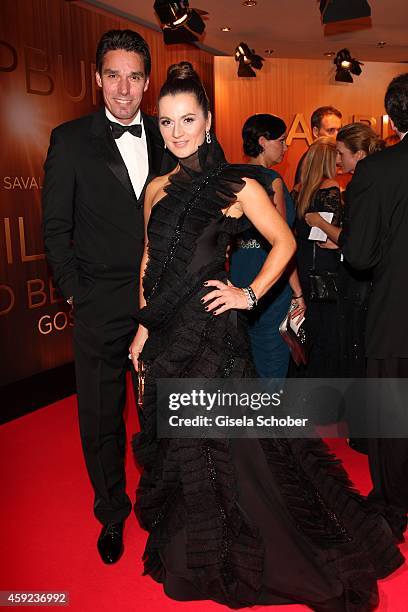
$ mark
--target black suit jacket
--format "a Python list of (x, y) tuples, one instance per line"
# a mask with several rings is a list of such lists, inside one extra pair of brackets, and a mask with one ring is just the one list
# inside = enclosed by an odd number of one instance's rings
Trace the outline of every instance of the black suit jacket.
[(373, 269), (373, 289), (370, 297), (366, 333), (366, 355), (374, 359), (382, 359), (391, 357), (408, 358), (408, 326), (407, 321), (408, 283), (408, 138), (407, 135), (400, 143), (366, 158), (359, 162), (352, 180), (348, 188), (348, 207), (341, 243), (345, 257), (355, 269)]
[[(130, 311), (134, 313), (138, 306), (138, 281), (140, 261), (143, 249), (143, 214), (142, 205), (144, 193), (137, 200), (125, 165), (113, 138), (103, 108), (99, 112), (61, 125), (52, 131), (50, 146), (45, 164), (45, 180), (43, 194), (43, 224), (46, 255), (53, 269), (55, 280), (65, 297), (73, 296), (77, 316), (98, 323), (104, 323), (116, 312), (119, 317)], [(175, 162), (165, 151), (155, 119), (143, 114), (148, 147), (149, 173), (146, 186), (153, 176), (166, 173), (175, 166)], [(129, 283), (132, 283), (132, 304), (125, 304), (130, 298), (119, 289), (124, 286), (130, 291)]]

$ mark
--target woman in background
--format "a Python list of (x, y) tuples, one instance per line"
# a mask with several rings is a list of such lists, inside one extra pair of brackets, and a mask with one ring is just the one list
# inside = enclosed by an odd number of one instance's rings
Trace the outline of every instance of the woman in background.
[[(356, 271), (346, 261), (342, 261), (339, 272), (338, 319), (340, 355), (340, 367), (338, 376), (357, 378), (365, 376), (366, 368), (364, 339), (366, 315), (368, 306), (368, 299), (371, 287), (371, 271)], [(363, 123), (354, 123), (345, 126), (338, 132), (336, 145), (337, 155), (337, 163), (344, 173), (354, 173), (357, 163), (368, 155), (375, 153), (383, 148), (384, 144), (377, 134), (367, 125)], [(308, 213), (305, 218), (307, 225), (318, 227), (327, 234), (330, 240), (327, 244), (320, 244), (320, 248), (332, 248), (332, 243), (341, 244), (341, 228), (336, 223), (328, 224), (318, 213)], [(344, 199), (345, 203), (344, 214), (346, 223), (348, 205), (346, 188)]]
[[(249, 332), (254, 361), (259, 377), (282, 378), (286, 376), (289, 362), (289, 349), (279, 333), (279, 326), (292, 304), (292, 317), (297, 318), (303, 316), (306, 308), (294, 260), (288, 265), (288, 270), (263, 298), (256, 311), (248, 313)], [(269, 167), (281, 162), (287, 149), (286, 140), (286, 125), (282, 119), (270, 114), (257, 114), (248, 118), (243, 127), (242, 133), (244, 154), (249, 158), (249, 164), (260, 166), (264, 182), (264, 186), (277, 210), (291, 228), (295, 218), (294, 204), (287, 188), (279, 173)], [(231, 277), (234, 285), (245, 288), (262, 267), (270, 250), (270, 245), (254, 227), (241, 234), (231, 258)]]
[(336, 145), (334, 139), (327, 137), (320, 137), (310, 146), (302, 164), (301, 183), (296, 185), (292, 194), (296, 205), (297, 213), (295, 228), (298, 248), (296, 257), (300, 281), (308, 309), (308, 328), (312, 341), (312, 345), (307, 366), (300, 366), (297, 372), (298, 375), (316, 378), (338, 376), (338, 355), (339, 349), (338, 332), (338, 315), (336, 302), (316, 302), (310, 300), (310, 271), (339, 273), (340, 255), (338, 251), (318, 248), (315, 241), (309, 239), (310, 229), (305, 219), (306, 213), (317, 212), (333, 212), (332, 223), (339, 227), (342, 214), (340, 187), (335, 179), (336, 171)]

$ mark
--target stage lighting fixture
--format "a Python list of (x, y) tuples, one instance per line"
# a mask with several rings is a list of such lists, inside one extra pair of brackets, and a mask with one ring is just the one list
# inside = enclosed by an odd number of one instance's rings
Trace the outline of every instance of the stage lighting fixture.
[(371, 16), (371, 10), (370, 6), (366, 0), (320, 0), (320, 9), (323, 24), (326, 24), (339, 21), (343, 21), (362, 18)]
[(235, 60), (239, 63), (238, 70), (238, 77), (254, 77), (257, 75), (253, 69), (254, 68), (258, 70), (262, 68), (264, 59), (261, 56), (257, 55), (253, 49), (251, 50), (246, 43), (241, 42), (236, 48), (235, 53)]
[(358, 76), (362, 73), (361, 66), (363, 64), (354, 58), (352, 58), (350, 53), (348, 49), (341, 49), (336, 55), (333, 62), (336, 66), (336, 72), (335, 79), (336, 81), (353, 83), (352, 74)]
[(202, 10), (189, 8), (189, 4), (188, 0), (156, 0), (154, 3), (154, 9), (161, 23), (163, 34), (165, 44), (190, 43), (197, 42), (205, 29), (205, 24), (201, 16), (209, 13)]

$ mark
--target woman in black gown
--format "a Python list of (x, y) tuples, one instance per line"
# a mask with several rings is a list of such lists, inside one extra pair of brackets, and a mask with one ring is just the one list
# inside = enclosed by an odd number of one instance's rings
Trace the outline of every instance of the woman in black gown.
[(312, 342), (307, 365), (292, 368), (291, 375), (312, 378), (334, 378), (339, 375), (338, 309), (336, 301), (311, 301), (310, 272), (313, 268), (318, 273), (330, 272), (337, 275), (340, 265), (340, 255), (338, 251), (320, 249), (314, 240), (309, 239), (310, 229), (305, 220), (306, 214), (314, 212), (320, 217), (319, 212), (333, 213), (332, 224), (340, 225), (342, 213), (342, 205), (339, 185), (335, 179), (336, 169), (336, 147), (334, 139), (327, 137), (320, 137), (313, 142), (306, 154), (302, 163), (301, 183), (296, 185), (292, 193), (297, 212), (295, 226), (297, 245), (296, 261), (304, 297), (308, 308), (306, 322)]
[[(366, 270), (360, 271), (353, 268), (343, 259), (338, 271), (339, 278), (338, 309), (339, 366), (338, 377), (361, 378), (366, 377), (365, 334), (366, 320), (368, 309), (368, 303), (372, 282), (372, 270)], [(375, 153), (383, 148), (384, 143), (371, 127), (361, 122), (357, 122), (344, 126), (339, 130), (336, 141), (337, 163), (343, 172), (353, 174), (359, 161), (367, 156)], [(342, 242), (342, 229), (334, 223), (329, 224), (316, 213), (312, 212), (305, 215), (306, 224), (317, 227), (325, 232), (329, 238), (327, 243), (319, 245), (321, 249), (335, 247)], [(349, 443), (352, 449), (367, 453), (367, 439), (354, 437), (351, 429)], [(346, 223), (349, 208), (348, 197), (348, 188), (344, 195), (344, 219)]]
[(227, 284), (226, 253), (231, 236), (253, 223), (274, 247), (251, 287), (258, 298), (278, 279), (295, 248), (290, 231), (256, 180), (254, 167), (229, 165), (209, 128), (211, 119), (204, 89), (190, 63), (185, 62), (171, 67), (159, 97), (159, 122), (166, 146), (179, 157), (179, 165), (173, 173), (153, 180), (146, 193), (146, 252), (142, 263), (143, 291), (139, 327), (130, 349), (136, 369), (139, 356), (147, 364), (140, 433), (133, 440), (135, 456), (143, 470), (138, 488), (135, 510), (141, 524), (149, 533), (144, 558), (145, 572), (164, 585), (165, 593), (177, 600), (211, 599), (235, 608), (258, 604), (305, 603), (318, 612), (362, 612), (374, 608), (378, 600), (376, 579), (387, 575), (403, 563), (388, 526), (379, 515), (365, 513), (363, 502), (323, 443), (317, 440), (255, 439), (158, 439), (155, 432), (157, 378), (184, 377), (197, 378), (253, 376), (248, 338), (239, 313), (251, 304), (242, 290)]
[[(365, 346), (364, 338), (365, 332), (365, 323), (372, 278), (371, 270), (358, 271), (353, 269), (344, 259), (339, 269), (339, 300), (338, 304), (339, 316), (340, 361), (339, 376), (356, 378), (365, 377), (366, 371)], [(367, 156), (377, 152), (383, 148), (384, 143), (368, 124), (357, 122), (345, 126), (339, 130), (336, 143), (337, 157), (337, 163), (344, 173), (348, 172), (353, 174), (359, 161)], [(334, 222), (329, 224), (316, 213), (310, 212), (304, 217), (310, 227), (316, 226), (325, 232), (330, 239), (328, 244), (319, 245), (322, 250), (327, 246), (331, 247), (333, 242), (337, 244), (341, 243), (341, 228)], [(344, 215), (348, 214), (347, 188), (344, 197)]]

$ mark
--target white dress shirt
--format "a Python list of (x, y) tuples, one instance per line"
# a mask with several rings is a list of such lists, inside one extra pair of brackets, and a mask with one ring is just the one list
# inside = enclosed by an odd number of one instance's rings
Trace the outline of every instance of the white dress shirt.
[[(147, 141), (140, 110), (139, 110), (135, 118), (129, 125), (138, 124), (142, 124), (142, 134), (140, 138), (133, 136), (130, 132), (126, 132), (119, 138), (114, 140), (117, 146), (128, 171), (129, 176), (135, 193), (138, 199), (141, 194), (148, 175), (148, 156)], [(125, 125), (112, 115), (109, 110), (105, 108), (106, 115), (109, 120), (122, 125)]]

